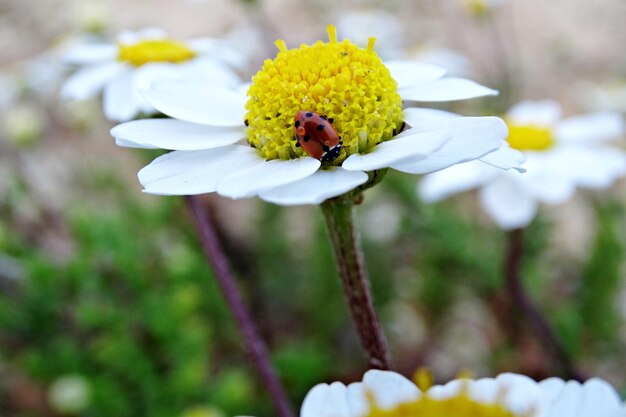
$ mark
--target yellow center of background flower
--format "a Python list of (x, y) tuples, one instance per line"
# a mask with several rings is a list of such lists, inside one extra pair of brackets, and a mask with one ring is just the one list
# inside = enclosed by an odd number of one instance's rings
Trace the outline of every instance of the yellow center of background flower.
[(456, 396), (446, 399), (434, 399), (426, 395), (421, 396), (420, 398), (412, 402), (402, 403), (391, 409), (383, 409), (375, 405), (371, 407), (370, 411), (365, 417), (516, 417), (516, 415), (507, 410), (505, 407), (499, 404), (492, 404), (480, 403), (471, 399), (466, 393), (462, 392)]
[(119, 44), (119, 48), (118, 59), (138, 67), (150, 62), (162, 62), (177, 63), (186, 61), (196, 56), (196, 53), (190, 49), (184, 44), (175, 40), (165, 39), (159, 39), (157, 40), (144, 40), (131, 45)]
[(550, 149), (554, 144), (554, 137), (551, 129), (547, 127), (539, 125), (522, 125), (508, 124), (509, 134), (507, 140), (510, 146), (521, 151), (540, 151)]
[(397, 91), (397, 84), (373, 49), (374, 41), (372, 37), (367, 49), (359, 48), (348, 40), (337, 42), (334, 26), (327, 27), (330, 43), (319, 41), (312, 45), (302, 45), (298, 48), (289, 50), (281, 39), (276, 42), (279, 52), (274, 60), (266, 60), (262, 68), (253, 78), (248, 93), (246, 121), (249, 143), (260, 151), (266, 159), (291, 159), (306, 155), (302, 148), (296, 146), (294, 127), (294, 118), (299, 111), (304, 110), (315, 112), (333, 119), (332, 125), (343, 141), (342, 154), (331, 164), (338, 165), (350, 154), (367, 152), (376, 145), (392, 138), (402, 122), (402, 101)]

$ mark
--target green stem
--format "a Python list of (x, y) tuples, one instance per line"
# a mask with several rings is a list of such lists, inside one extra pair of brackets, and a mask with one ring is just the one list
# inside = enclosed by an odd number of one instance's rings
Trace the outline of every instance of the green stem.
[(328, 234), (333, 247), (334, 254), (345, 297), (363, 348), (368, 358), (370, 367), (385, 370), (391, 369), (390, 359), (385, 338), (374, 305), (370, 289), (370, 284), (361, 249), (358, 235), (354, 225), (354, 218), (353, 214), (354, 198), (345, 196), (325, 201), (321, 206), (325, 216)]

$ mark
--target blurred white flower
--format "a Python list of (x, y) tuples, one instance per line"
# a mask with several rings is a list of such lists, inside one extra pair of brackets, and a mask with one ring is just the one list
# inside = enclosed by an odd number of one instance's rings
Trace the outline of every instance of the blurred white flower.
[(77, 71), (65, 81), (60, 92), (62, 99), (79, 100), (89, 99), (103, 92), (103, 101), (104, 113), (110, 120), (119, 121), (131, 120), (142, 114), (147, 115), (155, 114), (156, 110), (141, 97), (139, 91), (148, 88), (155, 80), (166, 78), (211, 81), (223, 87), (234, 87), (240, 83), (239, 78), (232, 69), (245, 65), (246, 59), (243, 55), (225, 41), (207, 38), (199, 38), (183, 42), (170, 39), (163, 30), (151, 28), (136, 32), (123, 32), (119, 34), (116, 44), (84, 41), (69, 47), (64, 57), (65, 62), (78, 67)]
[[(362, 49), (347, 41), (338, 42), (333, 26), (329, 26), (329, 42), (289, 50), (281, 39), (276, 43), (280, 50), (275, 60), (267, 60), (250, 85), (244, 84), (235, 89), (187, 80), (155, 82), (143, 95), (150, 104), (173, 119), (153, 119), (133, 121), (115, 127), (111, 132), (120, 146), (162, 148), (175, 151), (158, 158), (139, 172), (139, 178), (146, 192), (167, 195), (215, 193), (232, 198), (259, 196), (264, 200), (285, 205), (316, 204), (349, 191), (368, 181), (370, 172), (389, 167), (408, 173), (431, 172), (460, 162), (481, 158), (505, 169), (517, 167), (523, 158), (520, 153), (502, 145), (507, 132), (504, 123), (496, 117), (463, 117), (415, 126), (401, 105), (411, 106), (420, 101), (442, 102), (497, 94), (497, 92), (466, 79), (444, 77), (445, 69), (409, 61), (390, 61), (383, 63), (375, 54), (371, 39), (367, 49)], [(337, 143), (332, 149), (316, 136), (320, 130), (336, 136)], [(302, 141), (294, 139), (298, 126), (303, 128)], [(434, 110), (411, 108), (413, 115)], [(318, 156), (310, 156), (309, 145), (320, 151)], [(404, 119), (412, 128), (401, 133)], [(303, 121), (294, 123), (295, 116), (301, 112)], [(247, 146), (237, 144), (247, 138)]]
[(607, 111), (618, 111), (626, 115), (626, 82), (615, 82), (604, 84), (595, 84), (585, 83), (577, 86), (576, 90), (576, 97), (580, 99), (580, 104), (592, 110)]
[(39, 107), (31, 103), (16, 103), (5, 110), (0, 116), (0, 132), (5, 139), (14, 146), (22, 147), (31, 145), (42, 137), (45, 128), (48, 120), (45, 114)]
[(409, 416), (432, 417), (456, 417), (460, 416), (483, 417), (622, 417), (626, 416), (626, 407), (613, 387), (601, 379), (593, 378), (582, 384), (572, 381), (566, 382), (557, 378), (551, 378), (538, 383), (523, 375), (507, 373), (491, 378), (454, 380), (444, 385), (435, 385), (423, 391), (411, 381), (399, 374), (389, 371), (372, 370), (365, 373), (362, 382), (353, 383), (347, 386), (339, 382), (318, 385), (312, 388), (305, 398), (300, 413), (300, 417), (402, 417)]
[[(456, 193), (479, 187), (482, 205), (490, 216), (501, 228), (508, 230), (527, 226), (535, 217), (539, 203), (558, 204), (565, 202), (573, 196), (576, 187), (599, 189), (610, 187), (615, 180), (626, 174), (626, 152), (610, 145), (610, 141), (623, 135), (625, 130), (623, 118), (617, 113), (599, 112), (561, 120), (561, 107), (554, 101), (529, 102), (525, 101), (512, 108), (506, 117), (509, 128), (508, 145), (522, 151), (527, 159), (525, 173), (498, 170), (480, 161), (473, 161), (451, 167), (424, 177), (418, 188), (418, 192), (425, 201), (431, 202), (440, 200)], [(450, 114), (441, 117), (456, 117)]]
[(408, 57), (422, 63), (433, 65), (445, 68), (449, 76), (462, 77), (468, 77), (472, 71), (472, 66), (470, 61), (466, 56), (461, 53), (451, 49), (428, 45), (420, 45), (408, 52)]
[(57, 412), (65, 414), (77, 414), (84, 410), (89, 405), (90, 399), (90, 388), (89, 383), (86, 378), (80, 375), (67, 375), (57, 378), (51, 385), (48, 392), (48, 399), (52, 408)]
[(373, 36), (377, 38), (377, 53), (383, 59), (388, 59), (403, 56), (403, 39), (401, 22), (394, 14), (378, 9), (371, 9), (372, 10), (349, 11), (351, 12), (340, 11), (337, 22), (337, 30), (340, 35), (351, 40), (357, 45), (363, 47), (367, 47), (369, 39)]
[(471, 16), (476, 17), (481, 17), (486, 15), (490, 13), (495, 9), (505, 3), (508, 0), (462, 0), (462, 3), (465, 9)]

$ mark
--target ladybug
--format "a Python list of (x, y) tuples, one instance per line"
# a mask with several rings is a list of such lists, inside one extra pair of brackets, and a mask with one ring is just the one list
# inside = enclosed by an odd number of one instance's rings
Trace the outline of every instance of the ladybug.
[(343, 144), (339, 135), (332, 125), (333, 119), (311, 111), (301, 110), (295, 117), (294, 123), (295, 133), (294, 140), (297, 140), (296, 147), (301, 147), (309, 155), (323, 162), (330, 162), (336, 159), (339, 155)]

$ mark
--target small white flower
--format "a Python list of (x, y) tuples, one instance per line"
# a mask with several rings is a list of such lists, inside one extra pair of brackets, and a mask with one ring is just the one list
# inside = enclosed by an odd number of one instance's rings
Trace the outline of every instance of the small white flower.
[(72, 100), (85, 100), (96, 96), (102, 92), (104, 112), (107, 118), (114, 121), (130, 121), (141, 114), (153, 115), (157, 111), (141, 97), (139, 91), (148, 88), (156, 79), (169, 78), (201, 79), (229, 87), (237, 85), (240, 80), (230, 67), (241, 67), (245, 62), (245, 57), (225, 42), (208, 38), (200, 38), (182, 42), (171, 39), (162, 30), (152, 28), (136, 32), (123, 32), (118, 35), (117, 43), (97, 43), (85, 41), (69, 47), (64, 57), (65, 62), (78, 68), (76, 72), (65, 81), (60, 92), (62, 98)]
[(512, 147), (522, 150), (527, 159), (525, 173), (498, 170), (484, 163), (489, 160), (476, 161), (460, 164), (424, 177), (418, 188), (418, 192), (425, 201), (433, 202), (472, 188), (480, 188), (481, 204), (501, 229), (509, 230), (527, 226), (537, 214), (538, 203), (557, 204), (565, 202), (573, 196), (576, 187), (599, 189), (610, 187), (615, 180), (626, 174), (626, 152), (610, 145), (609, 141), (624, 135), (624, 123), (619, 113), (601, 112), (560, 120), (561, 108), (557, 103), (550, 101), (531, 102), (527, 101), (519, 104), (511, 109), (506, 117), (510, 133), (508, 142)]
[[(428, 118), (428, 123), (423, 122), (421, 115), (440, 115), (437, 110), (409, 108), (403, 112), (402, 105), (413, 106), (415, 102), (440, 102), (492, 95), (498, 93), (467, 79), (444, 78), (445, 69), (409, 61), (388, 61), (383, 64), (373, 51), (373, 39), (366, 50), (357, 47), (348, 41), (337, 42), (334, 27), (329, 26), (330, 41), (288, 50), (283, 41), (276, 41), (280, 51), (275, 60), (268, 60), (252, 82), (235, 88), (197, 82), (164, 80), (153, 83), (143, 95), (151, 105), (174, 119), (151, 119), (128, 122), (115, 127), (111, 132), (119, 146), (161, 148), (175, 151), (158, 158), (138, 173), (145, 192), (166, 195), (188, 195), (214, 192), (232, 198), (259, 196), (264, 200), (285, 205), (316, 204), (349, 191), (371, 179), (369, 172), (384, 168), (390, 168), (409, 173), (425, 173), (478, 158), (505, 169), (518, 167), (523, 158), (519, 152), (503, 145), (507, 132), (505, 124), (497, 117)], [(326, 115), (343, 142), (336, 159), (323, 162), (307, 155), (295, 140), (294, 117), (302, 110)], [(401, 133), (404, 120), (411, 128)], [(247, 145), (239, 144), (247, 138)]]
[(412, 381), (395, 372), (371, 370), (365, 373), (363, 381), (345, 385), (341, 383), (320, 384), (312, 388), (305, 398), (300, 413), (300, 417), (403, 417), (410, 415), (425, 417), (618, 417), (626, 417), (626, 408), (613, 387), (605, 381), (595, 378), (582, 384), (572, 381), (566, 382), (555, 377), (538, 383), (523, 375), (504, 373), (495, 378), (467, 379), (456, 379), (444, 385), (435, 385), (422, 392)]

